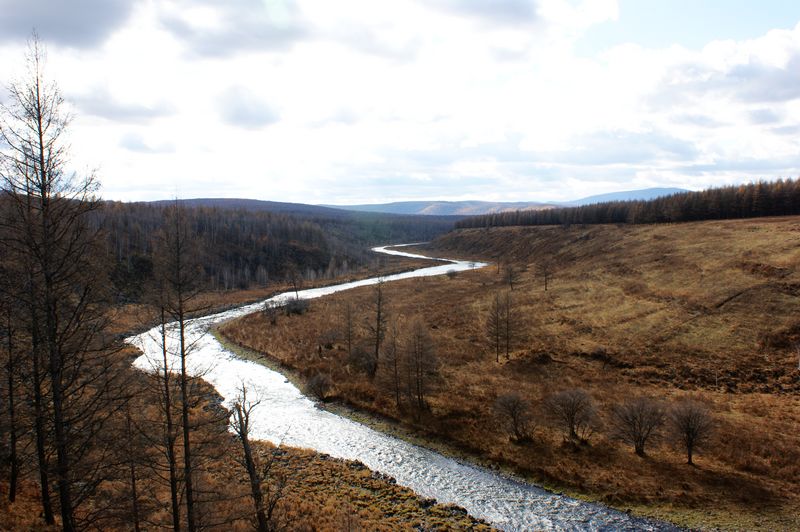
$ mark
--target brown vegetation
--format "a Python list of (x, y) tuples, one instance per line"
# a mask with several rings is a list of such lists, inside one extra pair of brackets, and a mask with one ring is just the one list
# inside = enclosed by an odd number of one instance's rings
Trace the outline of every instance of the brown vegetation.
[[(393, 390), (349, 364), (343, 340), (327, 341), (339, 328), (338, 309), (350, 305), (358, 325), (368, 316), (372, 288), (358, 289), (313, 302), (306, 316), (280, 317), (272, 327), (256, 314), (225, 325), (221, 332), (236, 343), (254, 348), (308, 378), (319, 372), (331, 376), (330, 398), (402, 422), (406, 427), (475, 457), (500, 463), (535, 481), (689, 525), (740, 528), (791, 529), (800, 525), (796, 512), (800, 474), (800, 377), (794, 345), (799, 339), (800, 219), (785, 218), (668, 225), (474, 229), (452, 233), (436, 242), (436, 252), (469, 258), (492, 257), (516, 264), (521, 276), (514, 284), (515, 305), (519, 308), (527, 340), (496, 361), (496, 349), (486, 345), (486, 317), (498, 291), (508, 286), (502, 272), (492, 268), (441, 278), (412, 279), (385, 285), (387, 314), (403, 333), (417, 316), (424, 319), (436, 350), (439, 375), (425, 396), (428, 408), (420, 417), (406, 400), (397, 401)], [(647, 456), (637, 456), (628, 444), (618, 441), (612, 421), (613, 407), (637, 396), (653, 397), (672, 405), (687, 398), (707, 406), (715, 420), (715, 434), (689, 467), (685, 448), (673, 438), (647, 441)], [(531, 443), (511, 442), (494, 402), (511, 389), (533, 405), (533, 418), (544, 420), (546, 399), (571, 388), (585, 389), (597, 409), (598, 423), (588, 444), (565, 443), (561, 427), (541, 423)], [(544, 256), (551, 260), (547, 292), (537, 264)], [(358, 329), (353, 340), (354, 349), (368, 334)]]

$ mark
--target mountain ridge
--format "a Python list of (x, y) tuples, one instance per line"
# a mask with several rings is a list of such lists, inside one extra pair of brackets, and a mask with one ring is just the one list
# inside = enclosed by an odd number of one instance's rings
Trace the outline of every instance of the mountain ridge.
[(361, 212), (384, 213), (414, 215), (435, 215), (470, 216), (520, 210), (536, 210), (585, 205), (610, 201), (647, 200), (678, 193), (688, 192), (689, 190), (678, 188), (654, 187), (652, 188), (615, 192), (595, 195), (564, 202), (522, 201), (514, 202), (495, 202), (476, 200), (453, 201), (439, 200), (426, 200), (393, 202), (380, 204), (318, 205), (324, 208)]

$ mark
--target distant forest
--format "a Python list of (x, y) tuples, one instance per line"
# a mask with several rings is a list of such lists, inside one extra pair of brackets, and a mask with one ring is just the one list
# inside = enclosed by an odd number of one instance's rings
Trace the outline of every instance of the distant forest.
[(576, 207), (504, 212), (464, 218), (456, 223), (456, 228), (472, 228), (529, 225), (552, 225), (625, 223), (640, 224), (762, 217), (800, 214), (800, 180), (784, 179), (773, 182), (760, 182), (741, 185), (707, 189), (703, 191), (679, 193), (651, 200), (606, 202)]
[[(269, 211), (244, 202), (239, 206), (229, 201), (221, 201), (222, 207), (213, 206), (214, 200), (177, 202), (184, 212), (202, 266), (205, 289), (224, 290), (264, 286), (291, 276), (309, 280), (345, 275), (352, 269), (370, 265), (376, 258), (368, 249), (374, 245), (428, 240), (452, 229), (455, 217), (407, 216), (375, 214), (308, 208), (294, 213)], [(167, 219), (166, 211), (175, 206), (175, 202), (138, 203), (106, 202), (93, 213), (95, 228), (101, 230), (111, 264), (111, 278), (119, 301), (137, 301), (153, 276), (155, 250)]]

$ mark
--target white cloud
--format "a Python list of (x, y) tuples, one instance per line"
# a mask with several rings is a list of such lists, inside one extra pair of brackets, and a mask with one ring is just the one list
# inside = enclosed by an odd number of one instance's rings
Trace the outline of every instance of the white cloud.
[[(675, 185), (697, 188), (729, 181), (800, 174), (798, 130), (800, 126), (800, 28), (772, 31), (754, 40), (712, 42), (698, 52), (675, 46), (656, 50), (629, 43), (586, 58), (574, 53), (575, 42), (591, 26), (618, 18), (620, 8), (614, 0), (510, 0), (495, 4), (467, 1), (400, 0), (388, 4), (362, 0), (232, 1), (174, 0), (140, 4), (119, 23), (95, 38), (93, 47), (68, 45), (69, 36), (51, 41), (49, 71), (77, 107), (71, 140), (77, 166), (100, 166), (106, 196), (113, 198), (165, 198), (176, 193), (330, 203), (422, 198), (563, 199), (636, 186)], [(21, 40), (0, 46), (2, 64), (21, 61)]]

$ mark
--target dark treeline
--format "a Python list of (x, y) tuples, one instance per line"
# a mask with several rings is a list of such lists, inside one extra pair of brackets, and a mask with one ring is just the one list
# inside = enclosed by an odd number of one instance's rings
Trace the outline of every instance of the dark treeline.
[[(376, 258), (369, 250), (370, 245), (428, 240), (452, 228), (454, 219), (445, 217), (404, 216), (354, 213), (312, 208), (305, 212), (272, 212), (222, 200), (218, 208), (211, 199), (199, 204), (190, 200), (178, 202), (185, 211), (188, 226), (200, 254), (204, 272), (203, 285), (208, 290), (225, 290), (262, 286), (291, 277), (309, 280), (347, 275), (352, 269), (370, 265)], [(107, 248), (113, 264), (112, 279), (120, 300), (138, 300), (146, 284), (152, 279), (155, 243), (164, 228), (166, 211), (174, 206), (175, 202), (135, 203), (105, 202), (95, 214), (94, 222), (106, 235)]]
[(620, 201), (600, 203), (577, 207), (530, 211), (514, 211), (475, 216), (456, 222), (456, 228), (467, 228), (524, 225), (559, 225), (582, 224), (631, 223), (643, 224), (743, 218), (800, 214), (800, 180), (783, 179), (772, 182), (761, 182), (710, 189), (697, 192), (685, 192), (646, 201)]

